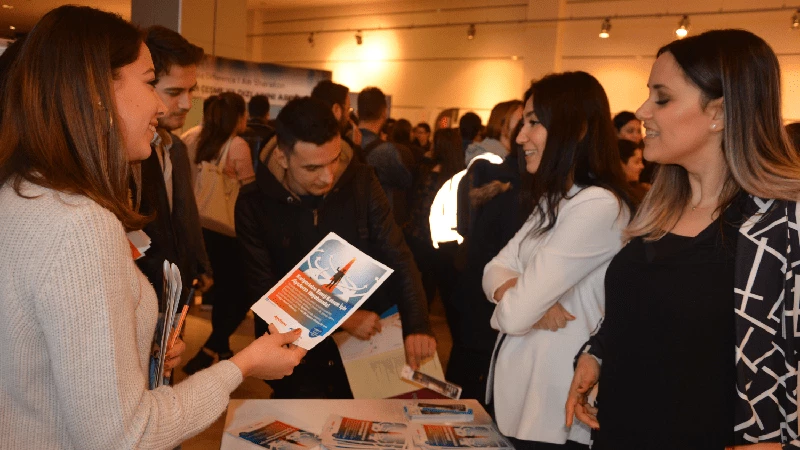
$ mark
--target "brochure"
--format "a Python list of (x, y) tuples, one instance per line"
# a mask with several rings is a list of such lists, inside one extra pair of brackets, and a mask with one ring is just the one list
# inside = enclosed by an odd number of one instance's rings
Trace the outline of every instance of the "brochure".
[(457, 449), (470, 448), (497, 449), (514, 449), (509, 441), (499, 433), (493, 425), (441, 425), (412, 423), (410, 427), (413, 440), (415, 446), (427, 450)]
[(320, 441), (317, 435), (313, 433), (282, 422), (270, 417), (266, 417), (258, 422), (239, 428), (226, 430), (226, 432), (236, 437), (247, 441), (260, 447), (275, 450), (310, 450), (319, 447)]
[(373, 294), (376, 289), (392, 274), (393, 270), (375, 260), (333, 233), (329, 234), (250, 309), (268, 323), (272, 324), (282, 333), (298, 328), (303, 330), (301, 337), (294, 343), (308, 351), (329, 335)]
[(441, 379), (438, 379), (420, 371), (416, 371), (411, 368), (412, 367), (405, 365), (399, 374), (401, 378), (438, 393), (452, 399), (459, 399), (462, 391), (461, 387), (457, 385)]
[(166, 354), (174, 340), (177, 324), (180, 320), (178, 313), (182, 288), (182, 284), (180, 272), (177, 266), (165, 260), (163, 264), (163, 297), (165, 304), (165, 311), (160, 313), (153, 340), (150, 363), (149, 388), (154, 389), (162, 385), (168, 385), (170, 381), (169, 377), (164, 377)]
[(474, 418), (473, 410), (464, 404), (444, 404), (426, 403), (420, 402), (420, 403), (404, 406), (404, 412), (409, 421), (427, 423), (471, 422)]
[(320, 437), (323, 446), (328, 449), (351, 449), (355, 448), (370, 449), (403, 449), (409, 441), (407, 425), (403, 423), (370, 421), (332, 415), (327, 418)]

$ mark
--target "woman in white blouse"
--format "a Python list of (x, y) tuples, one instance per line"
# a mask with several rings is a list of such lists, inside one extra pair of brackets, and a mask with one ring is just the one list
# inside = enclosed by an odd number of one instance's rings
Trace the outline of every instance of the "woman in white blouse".
[(616, 137), (605, 92), (597, 80), (583, 71), (549, 75), (534, 83), (525, 95), (524, 125), (516, 141), (523, 147), (529, 180), (524, 181), (520, 202), (527, 220), (517, 234), (484, 269), (483, 288), (488, 300), (498, 303), (490, 324), (500, 332), (487, 389), (487, 402), (493, 402), (497, 423), (502, 433), (511, 438), (516, 448), (531, 449), (569, 448), (588, 449), (590, 430), (582, 424), (564, 427), (563, 413), (573, 369), (573, 359), (582, 344), (604, 316), (603, 279), (608, 262), (622, 246), (621, 232), (629, 220), (630, 196), (619, 161)]

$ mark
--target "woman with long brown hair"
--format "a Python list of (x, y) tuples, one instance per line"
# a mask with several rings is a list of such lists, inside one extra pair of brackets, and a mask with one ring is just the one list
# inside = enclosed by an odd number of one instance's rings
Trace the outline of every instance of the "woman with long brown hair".
[[(776, 55), (761, 38), (743, 30), (716, 30), (673, 42), (660, 49), (649, 78), (650, 95), (637, 112), (646, 129), (644, 157), (661, 164), (652, 187), (625, 233), (631, 240), (612, 261), (605, 278), (606, 318), (597, 335), (590, 339), (578, 361), (566, 408), (568, 425), (574, 416), (598, 430), (594, 444), (595, 449), (705, 449), (735, 446), (744, 450), (794, 448), (799, 445), (797, 414), (798, 325), (797, 296), (800, 286), (794, 270), (800, 264), (796, 201), (800, 195), (800, 159), (781, 126), (780, 69)], [(587, 393), (599, 381), (599, 411), (587, 403)]]
[[(138, 29), (116, 15), (85, 7), (64, 6), (47, 13), (28, 35), (8, 77), (0, 140), (0, 310), (0, 349), (3, 355), (0, 377), (0, 435), (8, 448), (77, 448), (94, 449), (173, 448), (211, 424), (225, 410), (230, 394), (246, 376), (277, 378), (290, 373), (305, 351), (282, 346), (298, 338), (294, 333), (263, 337), (231, 359), (192, 377), (174, 387), (164, 386), (148, 391), (148, 365), (157, 316), (157, 300), (152, 286), (136, 266), (126, 231), (139, 229), (149, 220), (134, 210), (128, 187), (132, 163), (148, 158), (158, 119), (166, 111), (153, 87), (155, 77), (152, 59)], [(175, 367), (185, 346), (179, 342), (168, 354), (167, 368)]]

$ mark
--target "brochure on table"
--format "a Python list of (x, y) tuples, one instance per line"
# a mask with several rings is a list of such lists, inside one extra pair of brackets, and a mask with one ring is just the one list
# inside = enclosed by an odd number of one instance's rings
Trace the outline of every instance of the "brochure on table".
[(265, 417), (258, 422), (239, 428), (227, 430), (227, 433), (251, 443), (257, 446), (274, 450), (309, 450), (319, 447), (320, 441), (317, 435), (313, 433), (285, 423), (270, 417)]
[(300, 327), (304, 332), (295, 344), (309, 350), (329, 335), (360, 306), (389, 276), (393, 270), (370, 257), (335, 234), (331, 232), (315, 247), (285, 276), (257, 302), (251, 309), (268, 323), (273, 324), (281, 333)]
[[(368, 340), (360, 340), (346, 332), (335, 333), (333, 337), (337, 344), (354, 398), (359, 399), (376, 399), (393, 397), (420, 389), (420, 385), (401, 379), (400, 374), (406, 363), (401, 321), (396, 306), (382, 315), (381, 322), (381, 331)], [(441, 380), (445, 378), (437, 353), (423, 364), (419, 371)]]

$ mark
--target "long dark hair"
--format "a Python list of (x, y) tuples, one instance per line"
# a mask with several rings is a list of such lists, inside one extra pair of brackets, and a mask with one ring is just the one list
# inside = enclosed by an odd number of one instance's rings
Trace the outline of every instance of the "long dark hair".
[(610, 191), (623, 203), (633, 208), (632, 196), (628, 187), (619, 161), (616, 132), (611, 119), (609, 103), (604, 89), (592, 75), (584, 72), (567, 72), (549, 75), (533, 83), (525, 95), (525, 103), (532, 97), (534, 112), (547, 131), (547, 137), (538, 170), (534, 175), (523, 180), (521, 196), (522, 213), (520, 217), (522, 221), (532, 214), (537, 223), (533, 233), (539, 235), (552, 229), (555, 225), (560, 201), (566, 198), (571, 184), (582, 186), (600, 186)]
[(6, 84), (0, 140), (0, 184), (10, 181), (19, 195), (22, 179), (50, 189), (86, 196), (113, 213), (127, 229), (139, 229), (148, 219), (134, 211), (129, 199), (129, 182), (131, 168), (123, 142), (112, 83), (119, 75), (119, 69), (136, 61), (144, 40), (138, 28), (114, 14), (87, 7), (62, 6), (47, 13), (29, 33), (12, 66)]
[(440, 175), (442, 180), (447, 180), (465, 168), (461, 137), (458, 129), (452, 128), (446, 128), (435, 131), (433, 142), (433, 152), (435, 161), (441, 165)]
[(199, 164), (204, 161), (213, 161), (218, 158), (222, 147), (228, 139), (232, 137), (241, 119), (245, 115), (246, 106), (244, 98), (240, 95), (232, 92), (223, 92), (213, 99), (204, 113), (202, 129), (198, 141), (195, 163)]

